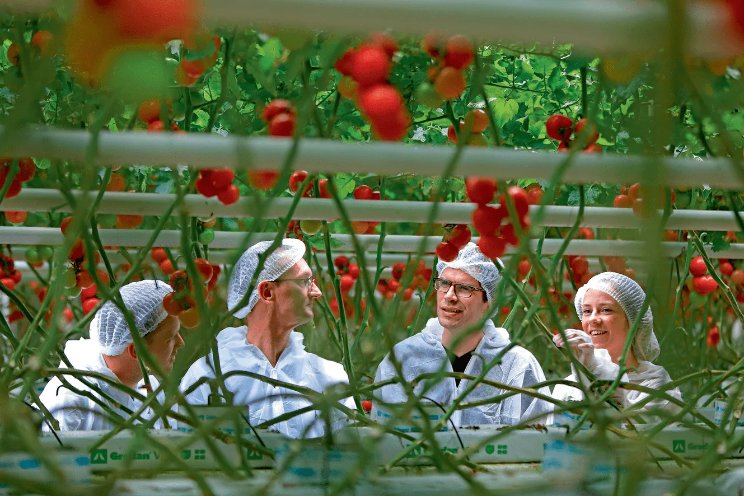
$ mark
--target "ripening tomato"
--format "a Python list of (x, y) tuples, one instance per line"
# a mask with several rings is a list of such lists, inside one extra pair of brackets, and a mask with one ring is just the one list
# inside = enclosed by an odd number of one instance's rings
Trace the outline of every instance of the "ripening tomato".
[(569, 117), (559, 114), (553, 114), (546, 122), (546, 132), (548, 136), (555, 140), (563, 142), (567, 142), (570, 138), (573, 132), (573, 121)]
[(496, 188), (496, 182), (494, 179), (486, 177), (467, 177), (465, 181), (466, 189), (466, 193), (471, 202), (482, 204), (490, 203), (494, 199)]
[(297, 192), (299, 187), (306, 179), (308, 175), (307, 171), (299, 170), (292, 173), (289, 180), (289, 189), (293, 192)]
[(446, 241), (442, 241), (437, 245), (435, 252), (438, 258), (443, 261), (448, 262), (454, 260), (457, 256), (459, 252), (458, 248), (452, 244)]
[(467, 225), (463, 224), (457, 224), (447, 236), (447, 240), (454, 245), (459, 249), (464, 248), (471, 239), (471, 232)]
[(393, 265), (392, 270), (392, 277), (396, 280), (400, 280), (403, 276), (404, 273), (406, 269), (406, 264), (402, 262), (400, 262)]
[(353, 193), (355, 199), (360, 200), (371, 200), (373, 191), (369, 186), (365, 185), (361, 185), (356, 187)]
[(225, 205), (229, 205), (233, 204), (239, 200), (240, 194), (239, 188), (235, 185), (230, 184), (227, 188), (217, 193), (218, 200)]
[(279, 172), (274, 170), (249, 170), (248, 175), (249, 182), (254, 188), (266, 191), (274, 187), (279, 178)]
[(705, 275), (707, 272), (707, 267), (704, 260), (702, 256), (696, 256), (691, 259), (689, 267), (689, 273), (695, 277), (699, 277)]
[(500, 257), (504, 254), (506, 247), (506, 243), (505, 239), (499, 236), (487, 235), (481, 234), (478, 244), (480, 250), (486, 257), (494, 259)]

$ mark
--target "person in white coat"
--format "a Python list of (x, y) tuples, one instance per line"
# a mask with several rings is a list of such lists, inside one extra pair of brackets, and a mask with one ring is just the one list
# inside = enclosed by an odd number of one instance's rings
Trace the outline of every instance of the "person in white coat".
[[(379, 383), (393, 379), (394, 383), (382, 386), (376, 392), (376, 402), (381, 405), (407, 402), (408, 397), (402, 383), (413, 383), (413, 392), (421, 401), (432, 401), (447, 407), (456, 401), (460, 403), (480, 402), (484, 404), (456, 410), (451, 419), (456, 426), (489, 424), (516, 424), (542, 421), (551, 408), (550, 403), (527, 394), (519, 393), (504, 399), (494, 399), (508, 391), (497, 384), (528, 389), (546, 380), (541, 367), (530, 351), (511, 343), (507, 329), (498, 328), (486, 317), (491, 309), (500, 275), (494, 263), (482, 254), (475, 244), (468, 243), (453, 262), (439, 262), (436, 268), (439, 276), (435, 281), (437, 318), (430, 319), (422, 331), (393, 346), (394, 356), (402, 368), (402, 377), (398, 374), (389, 353), (377, 368), (375, 382)], [(471, 387), (471, 380), (445, 376), (421, 379), (422, 374), (440, 374), (445, 373), (460, 372), (476, 378), (484, 374), (484, 379), (497, 385), (479, 383), (463, 398), (465, 391)], [(541, 387), (539, 393), (549, 396), (549, 388)]]
[[(108, 380), (88, 375), (61, 374), (54, 377), (45, 387), (39, 399), (53, 416), (60, 431), (110, 430), (121, 420), (140, 408), (141, 403), (128, 393), (136, 391), (145, 396), (149, 393), (143, 387), (143, 375), (136, 347), (124, 314), (117, 305), (109, 300), (99, 309), (90, 324), (90, 339), (71, 340), (66, 343), (64, 353), (74, 370), (106, 376)], [(162, 304), (163, 297), (172, 291), (171, 286), (161, 281), (145, 280), (124, 285), (120, 291), (121, 297), (148, 351), (163, 373), (171, 370), (177, 351), (183, 344), (180, 332), (180, 322), (178, 318), (167, 314)], [(48, 432), (49, 426), (44, 422), (43, 429)], [(65, 369), (66, 365), (63, 360), (59, 367)], [(155, 427), (163, 426), (159, 419)]]
[[(568, 345), (581, 364), (598, 379), (615, 380), (620, 372), (619, 362), (632, 324), (639, 315), (646, 297), (645, 292), (636, 282), (625, 275), (613, 272), (604, 272), (594, 276), (578, 290), (575, 299), (575, 307), (583, 329), (567, 329), (564, 333), (567, 341), (558, 333), (553, 338), (558, 348)], [(660, 354), (660, 347), (653, 330), (653, 314), (648, 306), (641, 319), (633, 342), (626, 357), (627, 374), (622, 377), (622, 381), (657, 390), (672, 381), (664, 367), (651, 363)], [(641, 403), (638, 407), (645, 412), (660, 409), (675, 413), (679, 408), (673, 402), (662, 398), (649, 399), (648, 393), (632, 390), (619, 389), (615, 397), (623, 406), (628, 407)], [(559, 384), (554, 389), (552, 394), (555, 399), (563, 401), (580, 401), (585, 397), (580, 388)], [(572, 373), (566, 380), (588, 384), (588, 379), (572, 366)], [(675, 387), (665, 391), (669, 396), (681, 400), (680, 390)]]
[[(273, 244), (269, 241), (256, 243), (243, 254), (233, 269), (228, 290), (228, 309), (237, 318), (244, 319), (245, 325), (223, 329), (217, 336), (219, 368), (224, 379), (224, 391), (217, 376), (212, 352), (195, 361), (180, 382), (188, 404), (203, 405), (220, 402), (247, 406), (251, 425), (260, 427), (282, 415), (310, 407), (308, 411), (294, 415), (283, 421), (267, 425), (269, 429), (291, 438), (312, 438), (324, 436), (328, 424), (333, 431), (345, 424), (346, 416), (333, 406), (329, 415), (321, 414), (312, 398), (290, 388), (268, 382), (275, 380), (302, 387), (320, 393), (337, 384), (348, 385), (348, 377), (342, 365), (305, 351), (302, 334), (294, 329), (313, 320), (313, 303), (322, 294), (304, 257), (305, 243), (295, 239), (284, 239), (280, 245), (267, 256), (262, 270), (256, 275), (259, 260)], [(348, 408), (355, 408), (352, 398), (345, 398), (340, 401)], [(248, 293), (255, 276), (255, 287)]]

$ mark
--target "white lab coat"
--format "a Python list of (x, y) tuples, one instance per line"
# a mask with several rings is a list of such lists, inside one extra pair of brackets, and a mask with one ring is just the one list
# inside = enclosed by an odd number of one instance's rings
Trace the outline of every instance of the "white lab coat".
[[(98, 402), (104, 401), (116, 415), (126, 419), (129, 415), (121, 408), (124, 406), (134, 412), (140, 408), (141, 402), (120, 389), (103, 380), (93, 377), (84, 377), (85, 381), (91, 384), (92, 388), (87, 387), (80, 379), (70, 375), (65, 375), (65, 380), (74, 388), (84, 393), (88, 393), (99, 400), (95, 400), (68, 389), (56, 375), (45, 387), (40, 396), (41, 401), (59, 423), (59, 431), (92, 431), (111, 430), (116, 424)], [(67, 341), (64, 352), (74, 369), (102, 374), (118, 382), (118, 378), (107, 366), (96, 343), (89, 339)], [(149, 419), (154, 413), (149, 407), (141, 416)], [(162, 420), (155, 422), (154, 428), (162, 428)], [(48, 432), (50, 427), (44, 422), (41, 429)], [(157, 387), (157, 383), (151, 377), (152, 387)], [(145, 395), (145, 391), (138, 386), (138, 392)], [(68, 368), (62, 361), (59, 368)], [(104, 394), (109, 396), (111, 400), (105, 399)], [(160, 394), (158, 399), (162, 402), (163, 398)]]
[[(620, 379), (624, 382), (636, 384), (653, 389), (658, 389), (672, 381), (665, 368), (647, 361), (639, 361), (638, 367), (628, 372)], [(594, 350), (594, 359), (588, 369), (597, 379), (608, 380), (615, 380), (619, 373), (619, 365), (613, 363), (607, 350), (599, 348)], [(562, 384), (557, 384), (551, 394), (556, 400), (565, 401), (580, 401), (584, 399), (584, 395), (580, 389)], [(615, 397), (623, 407), (630, 407), (648, 397), (648, 393), (619, 389)], [(673, 413), (680, 410), (675, 404), (663, 399), (654, 399), (645, 404), (640, 410), (645, 411), (651, 409), (663, 409)], [(572, 373), (565, 380), (577, 382), (577, 376), (583, 385), (590, 383), (582, 374), (578, 374), (572, 365)], [(666, 394), (681, 400), (682, 396), (677, 387), (665, 391)]]
[[(402, 341), (394, 346), (393, 351), (402, 368), (404, 381), (411, 383), (422, 374), (454, 371), (441, 340), (443, 329), (437, 318), (431, 318), (421, 332)], [(516, 424), (526, 420), (544, 421), (544, 417), (551, 409), (550, 403), (525, 394), (517, 394), (498, 402), (494, 402), (455, 411), (451, 419), (456, 426), (491, 424)], [(528, 388), (545, 380), (543, 372), (535, 357), (527, 350), (519, 346), (514, 346), (501, 357), (500, 363), (493, 366), (485, 376), (486, 380), (522, 388)], [(510, 343), (509, 333), (504, 328), (497, 328), (489, 319), (484, 326), (485, 335), (474, 351), (464, 373), (477, 377)], [(450, 405), (467, 388), (471, 381), (462, 378), (458, 386), (453, 376), (438, 379), (415, 382), (414, 391), (417, 396), (421, 395), (442, 405)], [(376, 400), (382, 403), (403, 403), (407, 399), (402, 385), (397, 383), (381, 387), (375, 392)], [(481, 383), (463, 399), (461, 403), (480, 401), (505, 393), (505, 390)], [(381, 382), (396, 377), (396, 371), (388, 354), (378, 367), (374, 382)], [(539, 392), (549, 397), (549, 389), (543, 386)]]
[[(246, 326), (223, 329), (217, 336), (217, 344), (222, 375), (235, 371), (245, 371), (322, 392), (334, 384), (348, 384), (348, 377), (342, 365), (322, 358), (305, 350), (303, 342), (304, 336), (298, 332), (291, 332), (287, 348), (282, 352), (274, 368), (259, 348), (247, 342), (246, 338), (248, 330)], [(225, 380), (225, 387), (233, 396), (233, 405), (248, 405), (250, 424), (256, 426), (279, 416), (312, 405), (311, 401), (291, 389), (275, 386), (255, 378), (244, 375), (233, 375)], [(273, 425), (268, 428), (291, 438), (312, 438), (324, 436), (325, 422), (318, 410), (311, 410)], [(181, 391), (185, 392), (202, 377), (214, 379), (213, 356), (210, 352), (193, 363), (181, 381)], [(212, 385), (205, 383), (186, 395), (186, 402), (195, 405), (206, 405), (213, 390), (217, 391), (216, 381), (211, 381)], [(331, 421), (333, 431), (346, 424), (346, 416), (334, 408)], [(355, 409), (353, 399), (349, 397), (342, 401), (345, 406)]]

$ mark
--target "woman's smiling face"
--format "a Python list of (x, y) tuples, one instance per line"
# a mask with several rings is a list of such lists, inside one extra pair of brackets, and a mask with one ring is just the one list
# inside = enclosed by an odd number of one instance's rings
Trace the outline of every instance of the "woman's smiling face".
[(585, 294), (582, 302), (581, 313), (582, 328), (592, 339), (595, 348), (602, 348), (606, 349), (616, 364), (622, 353), (630, 326), (626, 314), (616, 300), (606, 293), (593, 289), (588, 289)]

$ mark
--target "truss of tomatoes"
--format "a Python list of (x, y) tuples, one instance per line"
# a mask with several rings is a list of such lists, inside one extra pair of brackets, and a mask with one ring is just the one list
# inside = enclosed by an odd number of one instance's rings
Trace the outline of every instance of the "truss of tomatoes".
[[(173, 291), (164, 296), (163, 305), (168, 314), (179, 317), (182, 325), (187, 328), (193, 328), (199, 325), (200, 317), (195, 298), (193, 281), (185, 270), (176, 270), (170, 276), (169, 281)], [(206, 286), (205, 291), (209, 300), (209, 294), (216, 285), (220, 271), (220, 267), (209, 263), (206, 259), (198, 258), (194, 260), (199, 279), (198, 283)]]
[[(518, 233), (511, 221), (505, 194), (500, 194), (498, 207), (489, 205), (494, 199), (497, 187), (496, 181), (492, 178), (482, 177), (467, 177), (466, 182), (466, 193), (469, 199), (478, 205), (472, 215), (473, 225), (480, 235), (478, 246), (482, 253), (488, 257), (494, 259), (502, 256), (505, 252), (507, 245), (517, 246), (519, 244)], [(519, 186), (512, 186), (507, 189), (507, 193), (514, 208), (522, 232), (528, 231), (530, 226), (529, 217), (529, 206), (535, 198)]]

